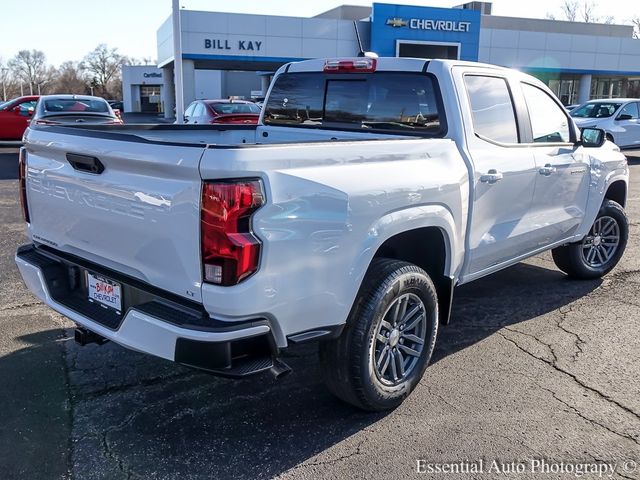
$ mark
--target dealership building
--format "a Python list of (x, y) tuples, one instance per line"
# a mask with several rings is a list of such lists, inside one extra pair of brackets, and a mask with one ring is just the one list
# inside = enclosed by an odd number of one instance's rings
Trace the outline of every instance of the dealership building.
[[(310, 18), (180, 10), (180, 21), (185, 105), (196, 99), (229, 97), (258, 98), (264, 95), (275, 70), (285, 63), (309, 58), (357, 56), (359, 48), (354, 21), (365, 50), (384, 56), (457, 59), (484, 62), (518, 69), (534, 75), (544, 81), (565, 104), (579, 103), (591, 98), (614, 97), (640, 97), (640, 40), (633, 38), (633, 26), (495, 16), (491, 14), (491, 2), (471, 2), (450, 8), (375, 3), (370, 7), (344, 5)], [(126, 111), (150, 111), (151, 107), (171, 117), (174, 106), (174, 69), (172, 20), (170, 16), (159, 28), (157, 34), (158, 67), (125, 67), (123, 71), (123, 90)]]

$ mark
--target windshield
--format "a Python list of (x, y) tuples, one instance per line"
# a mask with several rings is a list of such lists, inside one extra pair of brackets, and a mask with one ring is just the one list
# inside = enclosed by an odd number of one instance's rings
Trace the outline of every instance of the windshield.
[(87, 99), (46, 99), (44, 103), (43, 109), (45, 113), (58, 113), (62, 112), (81, 113), (95, 113), (110, 114), (108, 105), (105, 100)]
[(276, 80), (265, 107), (264, 123), (306, 127), (349, 128), (368, 130), (388, 130), (435, 135), (442, 134), (441, 120), (436, 91), (430, 76), (423, 74), (412, 74), (389, 72), (380, 72), (372, 74), (350, 74), (292, 73), (280, 75)]
[(250, 103), (213, 103), (209, 104), (217, 114), (256, 114), (260, 113), (260, 109), (257, 105)]
[(571, 111), (570, 115), (575, 118), (602, 118), (611, 117), (621, 105), (621, 103), (597, 102), (599, 103), (587, 103)]

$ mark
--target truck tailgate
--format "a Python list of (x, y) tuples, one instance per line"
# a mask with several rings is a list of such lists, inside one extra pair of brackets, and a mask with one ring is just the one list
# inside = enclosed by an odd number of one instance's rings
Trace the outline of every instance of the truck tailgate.
[(61, 134), (62, 129), (38, 129), (27, 132), (27, 195), (30, 218), (29, 233), (34, 241), (91, 261), (192, 300), (201, 301), (201, 279), (199, 221), (201, 182), (198, 166), (204, 146), (160, 143), (125, 135), (92, 135), (88, 132)]

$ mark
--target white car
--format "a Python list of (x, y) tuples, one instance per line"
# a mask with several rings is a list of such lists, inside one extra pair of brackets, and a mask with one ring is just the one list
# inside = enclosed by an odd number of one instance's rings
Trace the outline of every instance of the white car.
[(593, 127), (605, 130), (607, 139), (615, 143), (622, 149), (635, 149), (640, 148), (640, 99), (602, 99), (587, 102), (574, 109), (570, 113), (579, 128)]

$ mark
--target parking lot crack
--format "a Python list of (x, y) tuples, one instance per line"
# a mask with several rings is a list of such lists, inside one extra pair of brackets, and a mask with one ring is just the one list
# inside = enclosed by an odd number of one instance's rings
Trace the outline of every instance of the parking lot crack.
[(99, 390), (83, 394), (83, 398), (84, 400), (97, 398), (117, 393), (124, 392), (133, 388), (140, 387), (147, 387), (152, 386), (176, 379), (185, 378), (196, 375), (198, 374), (194, 372), (180, 372), (175, 374), (164, 376), (158, 376), (140, 380), (135, 383), (108, 386)]
[(303, 469), (316, 466), (327, 466), (336, 464), (357, 456), (361, 454), (361, 449), (365, 442), (365, 440), (361, 440), (356, 446), (355, 450), (346, 454), (345, 454), (333, 459), (312, 462), (299, 465), (295, 466), (291, 470)]
[(556, 321), (556, 326), (561, 330), (570, 335), (574, 337), (574, 343), (575, 351), (572, 357), (573, 362), (577, 361), (578, 357), (584, 353), (583, 346), (587, 343), (578, 333), (571, 330), (564, 326), (568, 316), (573, 310), (573, 305), (570, 305), (566, 308), (559, 308), (560, 318)]
[(124, 474), (126, 480), (130, 480), (133, 478), (142, 478), (134, 473), (125, 463), (111, 448), (108, 441), (107, 436), (110, 430), (108, 430), (101, 436), (101, 445), (104, 452), (106, 456), (114, 462), (117, 466), (118, 470)]
[[(543, 341), (539, 338), (533, 334), (510, 328), (504, 327), (503, 329), (508, 331), (522, 335), (533, 339), (539, 344), (546, 348), (554, 360), (550, 361), (546, 359), (538, 358), (544, 361), (549, 364), (554, 364), (558, 362), (558, 358), (553, 347), (549, 344)], [(505, 337), (520, 348), (524, 350), (520, 345), (515, 342), (511, 339)], [(525, 351), (531, 355), (531, 352), (525, 350)]]
[(7, 311), (18, 310), (18, 309), (41, 305), (41, 301), (35, 301), (33, 302), (25, 302), (23, 303), (6, 306), (0, 307), (0, 311)]
[[(616, 406), (622, 410), (630, 414), (640, 420), (640, 415), (631, 408), (610, 397), (610, 396), (594, 387), (590, 386), (576, 375), (559, 365), (557, 361), (551, 361), (548, 359), (537, 355), (531, 352), (519, 344), (518, 342), (499, 331), (500, 336), (524, 353), (535, 359), (547, 364), (558, 372), (563, 374), (569, 377), (578, 385), (582, 388), (593, 393), (607, 402)], [(509, 329), (505, 328), (505, 330), (514, 331)]]
[(74, 449), (73, 434), (75, 415), (75, 402), (72, 394), (70, 374), (70, 362), (75, 362), (73, 356), (70, 358), (66, 343), (69, 339), (66, 328), (61, 328), (61, 338), (65, 340), (60, 345), (62, 356), (62, 361), (64, 376), (64, 383), (66, 390), (66, 402), (68, 409), (68, 424), (69, 434), (67, 440), (67, 473), (71, 479), (72, 478), (73, 466), (73, 453)]
[(537, 386), (540, 388), (548, 392), (552, 395), (555, 400), (561, 403), (570, 409), (569, 411), (573, 413), (592, 424), (596, 425), (608, 431), (613, 434), (618, 436), (630, 440), (640, 446), (640, 441), (634, 437), (625, 433), (621, 433), (600, 422), (588, 417), (575, 407), (567, 402), (563, 400), (552, 390), (544, 387), (540, 385)]

